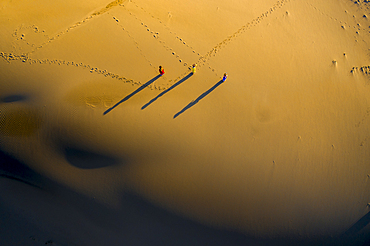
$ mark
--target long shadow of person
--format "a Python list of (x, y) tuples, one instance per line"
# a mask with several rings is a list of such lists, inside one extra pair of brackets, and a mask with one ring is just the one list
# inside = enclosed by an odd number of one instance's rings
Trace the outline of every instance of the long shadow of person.
[(105, 115), (122, 103), (126, 101), (136, 94), (138, 93), (145, 88), (154, 82), (159, 78), (162, 76), (159, 74), (144, 84), (136, 90), (127, 96), (110, 108), (103, 113)]
[(221, 80), (212, 87), (201, 95), (195, 100), (190, 103), (180, 111), (174, 115), (174, 119), (178, 117), (179, 115), (183, 113), (190, 108), (196, 104), (202, 99), (209, 94), (224, 82), (225, 81)]
[(189, 74), (173, 85), (169, 88), (164, 91), (157, 96), (151, 100), (141, 108), (142, 110), (149, 106), (151, 104), (155, 101), (160, 97), (161, 97), (165, 94), (173, 89), (185, 81), (193, 75), (193, 73), (191, 73)]
[(325, 244), (322, 245), (325, 246), (349, 246), (347, 245), (356, 246), (365, 246), (370, 245), (370, 237), (369, 233), (365, 233), (365, 232), (361, 230), (363, 229), (370, 224), (370, 212), (369, 212), (361, 218), (346, 231), (341, 235), (337, 237), (335, 237), (330, 240)]

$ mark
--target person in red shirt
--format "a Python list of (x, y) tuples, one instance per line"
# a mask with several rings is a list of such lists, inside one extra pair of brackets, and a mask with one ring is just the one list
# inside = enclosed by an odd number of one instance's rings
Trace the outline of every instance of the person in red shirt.
[(165, 72), (163, 67), (161, 66), (159, 66), (159, 71), (160, 75), (163, 75)]

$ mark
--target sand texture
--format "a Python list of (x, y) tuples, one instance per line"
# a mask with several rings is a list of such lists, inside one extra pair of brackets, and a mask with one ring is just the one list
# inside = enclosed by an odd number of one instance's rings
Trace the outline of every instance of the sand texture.
[[(207, 0), (203, 1), (95, 0), (42, 0), (26, 1), (2, 0), (0, 7), (0, 245), (246, 245), (367, 245), (370, 240), (370, 2), (366, 0), (264, 0)], [(158, 66), (165, 68), (165, 75), (159, 76)], [(196, 71), (192, 72), (192, 64), (196, 64)], [(225, 72), (228, 80), (221, 80)]]

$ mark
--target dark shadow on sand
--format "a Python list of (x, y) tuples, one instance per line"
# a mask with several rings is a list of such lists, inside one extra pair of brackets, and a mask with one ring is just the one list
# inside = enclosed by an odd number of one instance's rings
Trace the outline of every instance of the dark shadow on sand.
[(17, 95), (12, 95), (0, 98), (0, 102), (5, 103), (9, 103), (23, 101), (25, 101), (30, 98), (29, 97), (28, 95), (16, 94)]
[(225, 81), (221, 80), (217, 83), (207, 91), (205, 92), (201, 95), (195, 100), (190, 103), (180, 111), (174, 115), (174, 119), (178, 117), (179, 115), (183, 113), (190, 108), (196, 104), (202, 99), (209, 94), (224, 82)]
[[(86, 196), (37, 173), (13, 157), (0, 150), (0, 173), (8, 173), (6, 177), (19, 182), (47, 191), (33, 200), (27, 201), (28, 205), (39, 206), (33, 217), (26, 217), (15, 209), (2, 201), (5, 197), (0, 197), (0, 241), (0, 245), (27, 245), (18, 243), (29, 240), (29, 237), (19, 239), (11, 237), (15, 233), (23, 235), (32, 231), (39, 231), (38, 227), (43, 220), (35, 220), (41, 213), (51, 221), (63, 221), (61, 225), (67, 225), (60, 234), (59, 238), (54, 239), (55, 235), (54, 231), (47, 231), (51, 238), (59, 245), (89, 245), (93, 246), (104, 245), (110, 245), (114, 246), (123, 245), (131, 246), (154, 245), (183, 246), (202, 246), (206, 245), (219, 246), (240, 246), (255, 245), (255, 240), (251, 239), (240, 233), (229, 230), (224, 230), (210, 227), (178, 215), (151, 203), (131, 192), (123, 192), (120, 196), (120, 206), (114, 209), (102, 203), (97, 199)], [(71, 241), (68, 236), (86, 226), (85, 222), (76, 220), (75, 214), (87, 218), (93, 227), (106, 229), (111, 232), (113, 236), (101, 237), (102, 233), (87, 236), (81, 235), (81, 238), (75, 237), (73, 242), (59, 243), (59, 240)], [(17, 200), (22, 201), (22, 192), (29, 191), (26, 187), (13, 195), (18, 196)], [(91, 232), (91, 227), (86, 232)], [(47, 200), (51, 200), (50, 204)]]
[(140, 87), (136, 90), (127, 96), (110, 108), (103, 113), (105, 116), (108, 113), (116, 107), (122, 103), (126, 101), (136, 94), (138, 93), (148, 86), (154, 82), (159, 78), (162, 76), (160, 74), (158, 75), (147, 82)]
[(188, 79), (194, 74), (192, 73), (189, 74), (173, 85), (169, 88), (164, 91), (150, 101), (141, 108), (142, 110), (149, 106), (151, 104), (155, 101), (160, 97), (161, 97), (168, 92), (172, 90), (179, 85)]
[(79, 168), (84, 169), (91, 169), (102, 168), (110, 166), (118, 165), (119, 164), (119, 160), (113, 157), (106, 155), (78, 148), (67, 147), (69, 148), (65, 148), (64, 153), (65, 156), (67, 161), (72, 165)]
[[(40, 223), (44, 223), (42, 219), (38, 220), (39, 215), (49, 218), (50, 224), (54, 225), (53, 221), (62, 221), (59, 225), (66, 225), (61, 232), (56, 233), (51, 229), (46, 231), (57, 245), (89, 245), (93, 246), (108, 245), (116, 246), (120, 245), (135, 246), (149, 245), (188, 246), (202, 246), (206, 245), (219, 246), (267, 246), (276, 245), (303, 246), (322, 245), (326, 240), (301, 240), (293, 238), (270, 239), (266, 238), (254, 239), (235, 231), (211, 227), (184, 217), (153, 204), (131, 192), (121, 192), (119, 206), (115, 208), (99, 202), (99, 200), (81, 193), (37, 173), (10, 155), (0, 150), (0, 173), (7, 173), (6, 177), (34, 187), (42, 188), (45, 192), (31, 200), (23, 199), (22, 193), (32, 191), (18, 186), (19, 192), (14, 193), (19, 203), (26, 201), (27, 205), (38, 206), (32, 217), (27, 217), (27, 213), (21, 213), (11, 205), (2, 201), (8, 198), (0, 196), (0, 245), (29, 245), (29, 232), (42, 234), (46, 232), (39, 229)], [(326, 244), (324, 245), (369, 246), (369, 235), (361, 230), (370, 223), (370, 211), (343, 234), (346, 238), (344, 242), (342, 236), (334, 240), (339, 244)], [(93, 233), (89, 236), (71, 237), (78, 230), (87, 227), (86, 233)], [(100, 229), (96, 235), (91, 228), (105, 228), (102, 231), (112, 232), (103, 237)], [(86, 227), (87, 222), (76, 219), (75, 215), (81, 216), (88, 219), (90, 226)], [(23, 237), (13, 237), (14, 233)], [(21, 204), (14, 204), (22, 208)]]
[(367, 233), (361, 230), (370, 224), (370, 212), (369, 212), (365, 215), (340, 236), (329, 241), (328, 243), (324, 244), (324, 246), (366, 246), (370, 245), (370, 235)]
[(44, 180), (42, 176), (29, 168), (24, 164), (23, 163), (12, 156), (0, 150), (0, 177), (10, 179), (21, 182), (28, 185), (32, 186), (36, 188), (43, 189), (42, 184)]
[(357, 234), (362, 229), (367, 226), (370, 222), (370, 212), (369, 212), (365, 215), (359, 220), (350, 228), (342, 235), (346, 236), (349, 236)]

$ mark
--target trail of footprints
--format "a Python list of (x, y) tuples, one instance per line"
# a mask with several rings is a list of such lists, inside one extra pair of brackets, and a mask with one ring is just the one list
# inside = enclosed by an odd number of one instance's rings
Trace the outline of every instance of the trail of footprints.
[[(139, 86), (143, 84), (142, 82), (129, 79), (112, 72), (88, 65), (81, 62), (68, 61), (64, 60), (56, 59), (33, 59), (25, 55), (18, 55), (11, 53), (0, 52), (0, 57), (10, 63), (12, 61), (19, 61), (33, 65), (60, 65), (77, 67), (88, 70), (90, 73), (94, 73), (115, 79), (125, 83), (129, 83), (133, 85), (137, 85)], [(154, 86), (154, 87), (150, 85), (149, 88), (159, 90), (164, 90), (168, 89), (171, 85), (163, 86)]]
[[(174, 34), (179, 41), (192, 50), (192, 52), (200, 56), (197, 62), (199, 69), (203, 66), (208, 66), (209, 69), (214, 72), (218, 75), (215, 69), (210, 66), (208, 62), (210, 58), (215, 56), (218, 51), (225, 46), (230, 42), (252, 27), (258, 25), (263, 19), (267, 17), (273, 12), (278, 9), (282, 7), (291, 0), (283, 0), (279, 1), (274, 5), (267, 11), (263, 13), (258, 17), (240, 28), (240, 29), (221, 42), (213, 48), (208, 53), (203, 56), (196, 52), (193, 47), (189, 45), (180, 37), (175, 33), (171, 31), (169, 27), (164, 24), (161, 20), (150, 13), (143, 8), (138, 5), (135, 1), (131, 0), (130, 2), (134, 3), (136, 7), (140, 9), (147, 14), (153, 18), (159, 21), (169, 32), (169, 33)], [(167, 46), (165, 42), (159, 38), (159, 33), (150, 31), (150, 28), (142, 22), (139, 18), (135, 16), (136, 19), (141, 22), (142, 26), (143, 25), (167, 50), (172, 51), (171, 47)], [(174, 80), (175, 82), (183, 77), (187, 72), (180, 76)], [(175, 52), (171, 53), (176, 56), (181, 63), (182, 61), (179, 56), (177, 56)], [(185, 61), (184, 66), (187, 66), (187, 63)]]
[[(158, 18), (153, 15), (140, 6), (133, 0), (115, 0), (102, 9), (85, 18), (52, 37), (49, 37), (44, 30), (40, 30), (36, 25), (25, 26), (21, 26), (14, 31), (13, 36), (17, 42), (22, 42), (31, 47), (35, 47), (36, 45), (27, 40), (25, 34), (21, 32), (25, 30), (39, 34), (43, 34), (47, 41), (46, 41), (29, 52), (21, 55), (16, 55), (12, 53), (1, 52), (0, 57), (8, 62), (15, 61), (21, 61), (25, 63), (34, 64), (62, 65), (79, 67), (104, 76), (134, 85), (141, 85), (142, 83), (124, 77), (83, 63), (78, 63), (71, 61), (60, 60), (56, 59), (52, 60), (46, 59), (32, 59), (29, 56), (53, 41), (72, 30), (86, 23), (94, 18), (107, 12), (112, 8), (116, 6), (124, 6), (124, 2), (128, 1), (134, 3), (136, 7), (140, 9), (163, 25), (170, 34), (174, 35), (176, 39), (199, 56), (198, 62), (198, 67), (207, 66), (217, 75), (217, 72), (210, 66), (208, 62), (210, 58), (216, 56), (217, 52), (249, 29), (257, 25), (276, 10), (283, 6), (291, 0), (280, 0), (267, 11), (240, 28), (234, 33), (218, 44), (203, 56), (196, 52), (194, 48), (187, 43)], [(314, 9), (332, 20), (340, 23), (343, 29), (349, 28), (353, 28), (358, 36), (360, 31), (366, 33), (370, 33), (370, 30), (361, 27), (360, 23), (352, 26), (345, 22), (331, 16), (325, 13), (311, 4), (307, 3)], [(164, 40), (160, 38), (159, 32), (152, 31), (144, 22), (130, 12), (131, 15), (138, 20), (141, 24), (164, 48), (172, 53), (181, 62), (183, 61), (170, 46), (168, 46)], [(125, 28), (116, 17), (112, 16), (114, 21), (122, 28), (133, 41), (141, 54), (153, 68), (157, 68), (147, 58), (142, 50), (140, 49), (139, 44), (135, 39)], [(353, 67), (350, 73), (360, 72), (366, 76), (370, 76), (370, 66), (363, 66), (361, 67)], [(360, 127), (370, 116), (370, 106), (361, 120), (354, 127)], [(370, 1), (366, 0), (351, 0), (356, 4), (369, 3)], [(173, 81), (175, 83), (189, 73), (186, 71)], [(359, 145), (364, 146), (370, 139), (370, 137), (366, 137)], [(154, 89), (164, 90), (169, 88), (171, 84), (166, 87), (159, 88), (155, 87)], [(55, 245), (54, 241), (50, 240), (44, 244)], [(32, 235), (29, 239), (36, 240)], [(365, 14), (362, 18), (369, 18)], [(183, 66), (188, 66), (185, 61)]]
[[(358, 128), (359, 127), (364, 124), (365, 124), (366, 120), (370, 117), (370, 107), (368, 107), (365, 114), (362, 118), (362, 119), (354, 126)], [(367, 141), (370, 140), (370, 136), (366, 137), (360, 144), (360, 146), (364, 146)]]
[[(45, 34), (44, 35), (48, 40), (46, 41), (29, 52), (21, 55), (14, 55), (16, 54), (1, 52), (0, 56), (8, 62), (18, 60), (32, 64), (46, 64), (69, 65), (88, 69), (93, 73), (97, 73), (105, 76), (114, 78), (122, 81), (140, 85), (141, 83), (132, 80), (98, 68), (94, 68), (89, 65), (81, 63), (77, 63), (72, 61), (41, 59), (34, 59), (30, 58), (31, 54), (42, 48), (47, 44), (52, 42), (73, 29), (85, 24), (95, 17), (108, 12), (112, 8), (118, 6), (124, 7), (124, 2), (128, 1), (135, 4), (135, 6), (156, 20), (165, 27), (165, 29), (177, 39), (183, 45), (192, 50), (192, 52), (199, 56), (197, 63), (199, 68), (203, 66), (206, 66), (217, 75), (219, 74), (209, 64), (208, 60), (216, 55), (217, 52), (233, 40), (252, 27), (257, 25), (274, 11), (280, 8), (291, 0), (283, 0), (279, 1), (268, 10), (255, 19), (243, 26), (237, 31), (211, 49), (210, 51), (203, 56), (196, 52), (192, 46), (187, 43), (184, 39), (180, 37), (158, 18), (147, 11), (132, 0), (117, 0), (112, 2), (102, 9), (85, 18), (52, 37)], [(162, 38), (161, 40), (159, 33), (151, 30), (145, 23), (136, 16), (130, 12), (130, 14), (139, 21), (144, 28), (165, 48), (180, 60), (178, 62), (183, 62), (184, 66), (188, 66), (187, 71), (182, 74), (172, 82), (175, 83), (188, 74), (190, 67), (187, 63), (183, 61), (179, 55), (169, 46), (166, 43)], [(157, 68), (146, 57), (142, 50), (139, 48), (139, 44), (120, 22), (116, 17), (112, 16), (114, 21), (121, 27), (134, 42), (141, 53), (152, 67)], [(19, 30), (15, 30), (13, 36), (19, 40), (23, 40), (25, 35), (19, 34)], [(40, 31), (35, 25), (28, 27), (32, 29), (36, 32), (40, 32), (44, 33), (46, 31)], [(170, 87), (172, 85), (169, 85), (164, 88), (154, 88), (157, 89), (164, 90)], [(33, 47), (36, 45), (27, 42), (27, 44)]]
[[(191, 67), (191, 65), (189, 64), (177, 54), (173, 48), (168, 45), (164, 39), (162, 39), (160, 34), (158, 31), (154, 31), (142, 20), (136, 15), (131, 12), (128, 13), (134, 17), (141, 26), (146, 29), (147, 32), (154, 38), (169, 52), (178, 59), (178, 61), (187, 67), (187, 71), (182, 74), (172, 81), (175, 83), (182, 78), (188, 74)], [(134, 4), (136, 8), (142, 11), (147, 15), (154, 19), (162, 25), (167, 32), (171, 34), (173, 38), (180, 42), (180, 44), (186, 47), (191, 50), (191, 52), (200, 57), (200, 54), (190, 45), (182, 38), (174, 32), (164, 23), (158, 18), (157, 18), (149, 12), (147, 11), (132, 0), (130, 2)], [(152, 64), (143, 53), (139, 47), (139, 45), (130, 34), (126, 31), (129, 36), (133, 39), (142, 56), (149, 62), (152, 67)], [(126, 30), (125, 28), (116, 17), (113, 17), (117, 24), (121, 26), (122, 30)], [(214, 72), (216, 70), (209, 66), (209, 69)], [(165, 89), (169, 88), (173, 84), (169, 84)], [(119, 6), (125, 7), (123, 3)]]
[[(370, 26), (367, 28), (362, 27), (361, 23), (358, 22), (361, 22), (354, 19), (354, 21), (356, 24), (351, 25), (348, 23), (344, 21), (342, 21), (337, 18), (333, 17), (329, 15), (310, 3), (306, 3), (321, 14), (336, 22), (338, 22), (343, 30), (349, 29), (354, 31), (354, 37), (356, 42), (358, 42), (359, 35), (363, 33), (367, 34), (366, 35), (370, 34)], [(366, 76), (369, 76), (369, 80), (370, 78), (370, 66), (363, 66), (361, 67), (353, 66), (350, 72), (353, 74), (357, 72), (359, 72)], [(365, 5), (366, 3), (370, 3), (370, 1), (365, 0), (361, 1), (355, 0), (351, 1), (360, 6), (362, 2)], [(368, 17), (365, 13), (362, 17), (362, 18), (367, 19)], [(366, 6), (367, 10), (369, 10), (370, 8), (369, 6)], [(353, 16), (353, 18), (356, 18), (356, 16)]]
[(218, 51), (236, 38), (238, 37), (246, 31), (253, 27), (258, 25), (260, 22), (271, 14), (276, 10), (281, 8), (282, 7), (287, 3), (291, 1), (289, 0), (280, 0), (282, 1), (277, 1), (270, 9), (263, 13), (258, 17), (249, 22), (240, 28), (234, 33), (218, 44), (214, 47), (200, 59), (199, 63), (203, 64), (207, 62), (210, 58), (215, 56)]
[(163, 26), (164, 26), (166, 30), (168, 30), (169, 33), (175, 36), (175, 38), (185, 46), (192, 50), (192, 52), (200, 56), (200, 54), (195, 51), (193, 47), (188, 44), (184, 39), (180, 37), (174, 32), (164, 23), (158, 18), (157, 18), (152, 14), (143, 8), (138, 5), (135, 1), (131, 0), (131, 2), (133, 2), (137, 8), (141, 10), (149, 16), (157, 21)]
[(48, 38), (48, 34), (45, 34), (45, 30), (40, 30), (38, 26), (35, 25), (25, 26), (23, 24), (16, 28), (12, 35), (15, 39), (15, 42), (19, 45), (17, 46), (16, 47), (13, 43), (13, 49), (15, 50), (19, 49), (21, 51), (24, 47), (21, 46), (24, 44), (29, 47), (33, 47), (36, 45), (30, 40), (32, 40), (33, 36), (41, 34), (43, 34), (44, 37)]
[[(180, 63), (183, 63), (184, 66), (188, 66), (188, 63), (177, 54), (173, 48), (168, 45), (164, 39), (162, 39), (160, 33), (157, 31), (152, 31), (152, 28), (150, 27), (142, 20), (136, 15), (131, 12), (129, 12), (130, 15), (134, 17), (141, 26), (146, 29), (146, 30), (156, 41), (160, 43), (162, 47), (164, 47), (167, 51), (171, 52), (171, 54), (177, 58)], [(186, 47), (191, 50), (191, 52), (200, 56), (200, 54), (195, 51), (193, 47), (188, 44), (183, 38), (179, 37), (176, 33), (172, 32), (170, 28), (166, 25), (158, 18), (154, 17), (154, 15), (153, 15), (137, 4), (133, 1), (130, 1), (135, 4), (135, 7), (142, 11), (146, 14), (160, 23), (164, 28), (166, 30), (172, 35), (173, 35), (174, 39), (179, 40), (180, 44)], [(116, 21), (118, 25), (119, 24), (119, 20), (117, 18), (113, 17)], [(123, 30), (125, 30), (124, 25), (119, 25), (121, 26)], [(138, 48), (139, 49), (137, 41), (136, 43)], [(123, 3), (121, 6), (124, 7)], [(144, 53), (142, 55), (145, 57)]]
[[(42, 60), (29, 58), (29, 55), (35, 52), (54, 40), (67, 33), (71, 30), (81, 25), (86, 23), (93, 18), (108, 12), (112, 8), (118, 6), (124, 7), (124, 0), (116, 0), (107, 5), (106, 7), (94, 13), (82, 20), (69, 27), (65, 30), (50, 38), (46, 35), (44, 30), (40, 30), (37, 26), (33, 25), (26, 27), (22, 26), (15, 30), (13, 34), (17, 41), (25, 41), (25, 34), (22, 33), (22, 30), (31, 30), (36, 33), (43, 34), (48, 40), (31, 51), (22, 55), (17, 55), (10, 53), (1, 53), (1, 57), (7, 61), (18, 60), (32, 64), (48, 64), (69, 65), (86, 68), (93, 72), (128, 82), (131, 82), (135, 84), (142, 84), (139, 82), (134, 82), (121, 76), (97, 68), (93, 68), (87, 65), (70, 61), (42, 59)], [(139, 9), (156, 20), (183, 45), (192, 50), (191, 51), (199, 56), (198, 62), (198, 68), (206, 66), (217, 75), (216, 70), (211, 67), (208, 62), (210, 58), (216, 56), (218, 51), (246, 31), (251, 28), (257, 25), (265, 18), (291, 0), (283, 0), (279, 1), (267, 11), (240, 28), (234, 33), (218, 44), (203, 56), (196, 52), (193, 47), (186, 42), (174, 32), (164, 23), (153, 15), (140, 6), (133, 0), (128, 0), (132, 3)], [(135, 15), (130, 12), (129, 14), (133, 16), (163, 47), (174, 55), (181, 62), (190, 69), (190, 67), (170, 46), (166, 44), (165, 40), (161, 39), (159, 32), (152, 31), (148, 25), (147, 25)], [(135, 39), (125, 28), (116, 17), (112, 16), (113, 20), (122, 28), (133, 41), (141, 54), (155, 70), (156, 68), (150, 60), (145, 56), (144, 52), (140, 49), (139, 44)], [(364, 66), (360, 67), (353, 67), (350, 73), (358, 72), (358, 71), (366, 75), (370, 75), (370, 66)], [(317, 11), (331, 19), (340, 23), (344, 28), (345, 26), (352, 27), (346, 23), (328, 15), (311, 4), (307, 3), (309, 5)], [(173, 80), (174, 84), (188, 73), (188, 70)], [(365, 30), (367, 29), (361, 28), (359, 23), (353, 27), (359, 30)], [(27, 45), (34, 47), (36, 45), (26, 41)], [(172, 85), (169, 85), (165, 88), (154, 88), (163, 90)]]
[[(230, 42), (252, 27), (257, 26), (263, 19), (267, 17), (276, 10), (282, 7), (288, 2), (290, 2), (290, 0), (280, 0), (282, 1), (277, 1), (275, 5), (274, 5), (267, 11), (263, 13), (258, 17), (240, 28), (234, 33), (211, 49), (210, 51), (203, 56), (200, 57), (196, 63), (197, 63), (199, 68), (203, 66), (208, 66), (208, 68), (219, 76), (215, 69), (212, 68), (208, 62), (208, 60), (212, 57), (216, 56), (216, 54), (220, 49), (224, 47)], [(176, 36), (176, 38), (180, 40), (185, 45), (191, 49), (192, 49), (194, 53), (196, 53), (194, 49), (185, 42), (183, 42), (183, 39), (179, 37), (174, 33)], [(154, 16), (147, 12), (142, 8), (137, 5), (135, 6), (139, 8), (140, 8), (145, 12), (149, 14), (153, 18), (155, 18)], [(171, 34), (173, 33), (170, 30), (165, 24), (161, 22), (159, 18), (156, 18), (161, 23), (167, 27)], [(176, 78), (175, 82), (183, 77), (186, 73)], [(199, 52), (197, 55), (200, 56)]]
[[(355, 31), (354, 37), (356, 42), (358, 41), (358, 36), (360, 35), (360, 31), (366, 34), (370, 34), (370, 27), (369, 25), (369, 29), (363, 28), (362, 28), (360, 23), (359, 22), (359, 21), (354, 20), (354, 22), (358, 22), (356, 24), (352, 25), (351, 25), (344, 21), (342, 21), (327, 14), (316, 7), (309, 3), (306, 3), (321, 14), (325, 16), (334, 21), (338, 22), (341, 26), (342, 29), (346, 30), (347, 28)], [(365, 76), (369, 76), (369, 80), (370, 78), (370, 66), (366, 66), (358, 67), (356, 66), (351, 68), (351, 74), (359, 72), (363, 74)], [(370, 116), (370, 107), (368, 107), (365, 114), (362, 118), (354, 127), (358, 128), (363, 125)], [(364, 5), (370, 3), (370, 1), (368, 0), (350, 0), (361, 7), (361, 3), (362, 4)], [(359, 146), (363, 147), (370, 140), (370, 136), (366, 136), (360, 143)], [(368, 15), (365, 14), (361, 17), (367, 19)], [(367, 5), (366, 7), (368, 11), (370, 9)], [(354, 15), (353, 18), (357, 18)], [(370, 203), (368, 203), (368, 207), (369, 205)], [(367, 176), (370, 177), (370, 175)]]
[(354, 126), (359, 127), (363, 124), (364, 124), (365, 121), (369, 118), (370, 114), (370, 107), (368, 107), (365, 114), (361, 120)]
[(46, 45), (56, 40), (70, 31), (75, 28), (78, 27), (83, 24), (87, 22), (93, 18), (93, 16), (88, 16), (90, 17), (87, 17), (83, 20), (79, 22), (78, 22), (73, 25), (69, 27), (65, 30), (61, 32), (60, 32), (54, 36), (47, 39), (47, 41), (46, 41), (29, 52), (28, 51), (27, 55), (30, 55), (34, 53), (42, 48)]
[(83, 63), (81, 61), (80, 63), (72, 61), (68, 61), (56, 59), (33, 59), (25, 55), (18, 55), (10, 53), (1, 52), (0, 57), (7, 61), (7, 62), (16, 61), (21, 61), (25, 63), (32, 64), (39, 64), (58, 65), (62, 65), (79, 67), (84, 69), (88, 69), (91, 73), (95, 73), (100, 74), (106, 77), (110, 77), (127, 83), (131, 83), (139, 85), (141, 85), (141, 82), (137, 82), (114, 73), (108, 72), (107, 70), (103, 70)]
[(152, 63), (146, 56), (140, 47), (139, 43), (137, 42), (133, 36), (129, 33), (125, 27), (121, 24), (120, 23), (119, 19), (112, 15), (113, 19), (122, 29), (127, 35), (134, 43), (139, 52), (149, 64), (151, 67), (155, 69), (156, 68)]
[[(354, 22), (358, 22), (356, 24), (352, 25), (344, 21), (342, 21), (337, 18), (333, 17), (329, 15), (310, 3), (307, 3), (308, 5), (320, 13), (320, 14), (325, 16), (334, 21), (338, 22), (341, 26), (342, 29), (348, 29), (346, 28), (353, 29), (355, 33), (354, 35), (354, 39), (355, 38), (357, 42), (358, 36), (359, 35), (361, 31), (362, 32), (366, 34), (370, 34), (370, 26), (367, 28), (362, 26), (359, 22), (359, 21), (354, 20)], [(362, 18), (367, 19), (367, 18), (370, 17), (363, 13)], [(356, 16), (353, 16), (353, 18), (356, 18)], [(369, 9), (369, 7), (366, 8)], [(346, 11), (345, 11), (346, 13), (348, 12)], [(359, 1), (354, 1), (357, 2)], [(366, 3), (368, 2), (363, 2)]]
[[(159, 38), (159, 34), (160, 33), (151, 31), (149, 27), (142, 22), (141, 21), (141, 20), (136, 17), (135, 17), (147, 31), (151, 33), (156, 40), (168, 51), (172, 53), (172, 55), (176, 56), (177, 60), (178, 58), (180, 62), (184, 61), (176, 53), (172, 48), (167, 45), (165, 41)], [(149, 60), (140, 47), (140, 45), (135, 39), (126, 29), (121, 23), (120, 25), (120, 20), (114, 16), (112, 16), (113, 20), (121, 27), (123, 31), (125, 31), (127, 35), (131, 38), (139, 52), (149, 64), (150, 66), (156, 70), (157, 70), (157, 66), (154, 66), (152, 62)], [(164, 90), (169, 88), (172, 84), (168, 84), (167, 86), (158, 87), (154, 86), (154, 89)], [(187, 71), (174, 80), (174, 84), (175, 83), (180, 79), (185, 76), (189, 72)], [(183, 66), (187, 66), (188, 65), (185, 61)], [(189, 66), (187, 70), (191, 68)], [(130, 15), (132, 15), (131, 12)]]
[[(63, 31), (60, 32), (54, 36), (47, 39), (47, 41), (46, 41), (29, 52), (26, 54), (29, 55), (34, 53), (37, 51), (42, 48), (46, 45), (50, 43), (59, 38), (70, 31), (86, 23), (96, 17), (105, 13), (110, 10), (110, 9), (123, 3), (125, 1), (123, 0), (116, 0), (110, 3), (105, 7), (100, 10), (95, 12), (89, 16), (78, 22), (69, 27)], [(124, 0), (126, 1), (128, 0)]]
[[(202, 64), (198, 64), (200, 62), (203, 56), (198, 52), (187, 42), (182, 38), (175, 32), (174, 32), (164, 23), (163, 23), (161, 19), (156, 17), (152, 14), (143, 8), (138, 5), (134, 0), (129, 0), (133, 3), (134, 3), (137, 8), (140, 9), (149, 16), (159, 22), (168, 32), (174, 36), (174, 38), (178, 40), (181, 44), (185, 46), (189, 49), (191, 49), (191, 52), (195, 54), (199, 57), (198, 61), (196, 62), (198, 65), (198, 69), (200, 69), (204, 63)], [(179, 62), (183, 62), (184, 66), (187, 66), (189, 71), (191, 69), (191, 65), (188, 66), (188, 63), (181, 59), (179, 55), (170, 47), (166, 45), (165, 41), (161, 40), (159, 40), (160, 43), (175, 56), (179, 59)], [(188, 74), (188, 70), (172, 81), (175, 83), (181, 79)], [(219, 76), (215, 69), (211, 67), (209, 63), (207, 63), (209, 69), (217, 75), (215, 76)], [(144, 27), (148, 27), (148, 26), (144, 24), (141, 20), (137, 18), (141, 23)], [(171, 18), (172, 16), (170, 12), (169, 13), (169, 17)], [(160, 33), (156, 33), (157, 36)], [(147, 30), (150, 31), (149, 27)], [(155, 37), (158, 38), (158, 36)]]
[[(17, 41), (24, 41), (29, 46), (33, 47), (36, 45), (26, 41), (25, 35), (21, 30), (31, 30), (37, 33), (43, 33), (48, 40), (31, 51), (23, 55), (19, 56), (12, 54), (8, 54), (2, 53), (2, 57), (8, 61), (16, 59), (17, 60), (29, 60), (34, 64), (37, 63), (66, 64), (73, 64), (73, 62), (57, 61), (59, 62), (51, 62), (54, 60), (43, 59), (45, 60), (31, 60), (28, 56), (48, 44), (57, 39), (71, 30), (81, 25), (86, 23), (93, 18), (107, 12), (112, 8), (116, 6), (120, 6), (124, 7), (123, 0), (116, 0), (107, 5), (106, 7), (94, 13), (82, 20), (69, 27), (65, 30), (50, 38), (46, 35), (44, 30), (40, 30), (37, 26), (33, 25), (26, 27), (22, 26), (15, 30), (13, 34)], [(283, 6), (291, 0), (285, 0), (279, 1), (267, 11), (255, 19), (243, 26), (237, 31), (218, 44), (203, 56), (196, 52), (192, 46), (191, 46), (175, 33), (164, 23), (132, 0), (129, 0), (137, 7), (163, 25), (168, 32), (174, 35), (176, 39), (200, 57), (196, 63), (198, 63), (198, 67), (206, 66), (217, 74), (217, 72), (209, 65), (208, 60), (216, 55), (219, 50), (224, 47), (230, 42), (252, 27), (257, 25), (274, 11)], [(131, 15), (138, 20), (145, 29), (167, 50), (179, 59), (179, 62), (183, 62), (184, 66), (188, 65), (171, 47), (167, 45), (165, 41), (161, 39), (158, 32), (151, 31), (149, 27), (136, 16), (130, 12)], [(119, 21), (118, 19), (113, 16), (113, 20), (121, 27), (134, 42), (142, 55), (153, 68), (157, 68), (147, 58), (140, 48), (138, 43)], [(328, 15), (311, 4), (307, 3), (313, 8), (334, 21), (338, 22), (343, 26), (341, 28), (352, 27), (346, 23)], [(370, 66), (365, 66), (361, 67), (352, 67), (351, 73), (359, 71), (365, 75), (370, 75)], [(352, 26), (359, 31), (367, 31), (366, 29), (359, 27), (361, 26), (358, 22), (356, 26)], [(189, 72), (187, 71), (174, 80), (175, 83)], [(101, 71), (103, 70), (97, 69), (95, 71)], [(84, 65), (85, 67), (89, 67), (88, 65)]]

